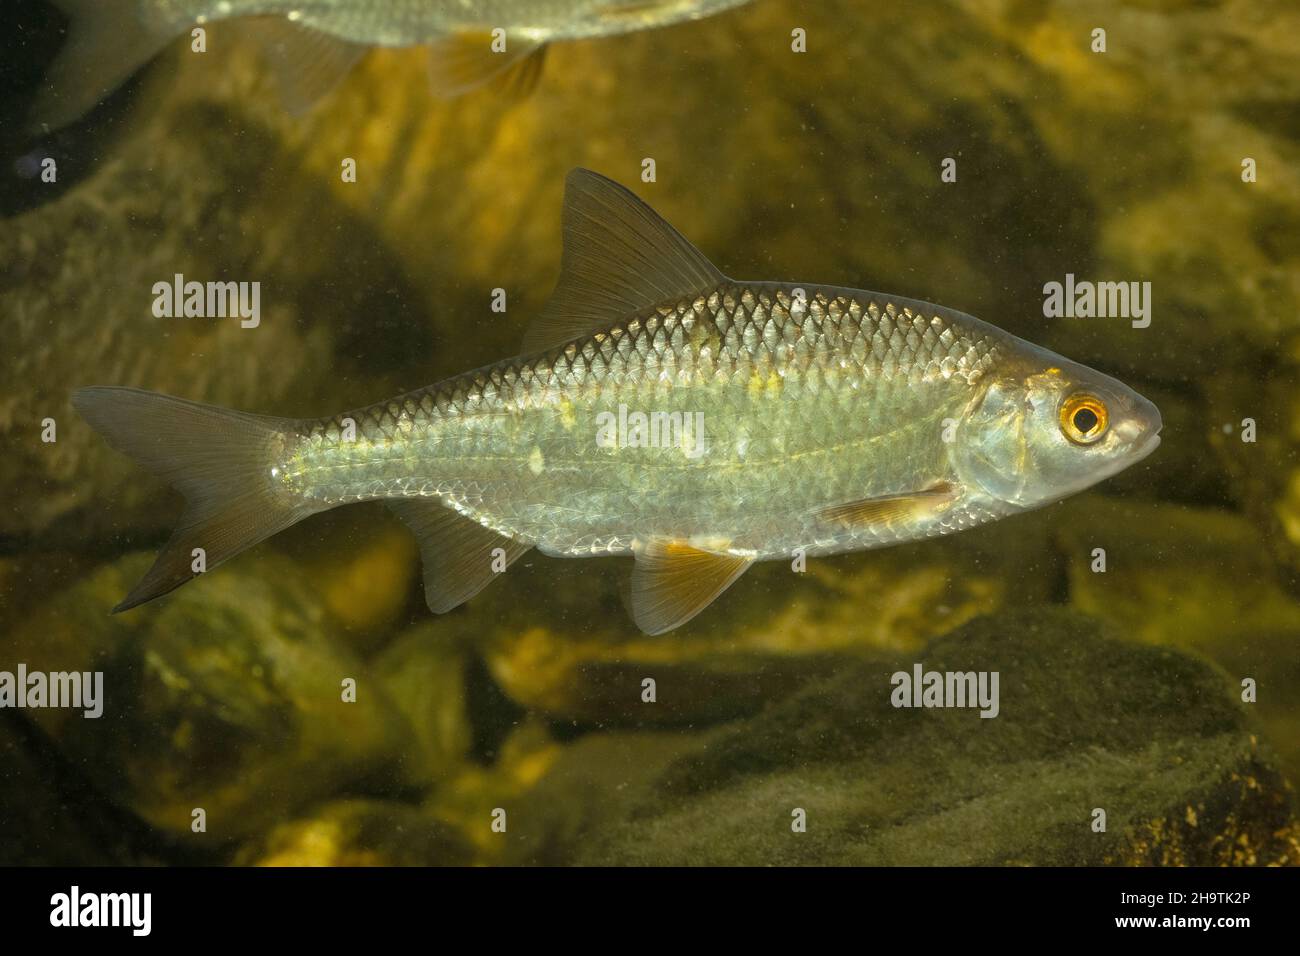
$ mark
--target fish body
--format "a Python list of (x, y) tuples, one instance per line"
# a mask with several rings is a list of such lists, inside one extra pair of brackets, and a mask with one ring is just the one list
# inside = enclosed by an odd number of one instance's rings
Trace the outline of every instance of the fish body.
[[(941, 439), (944, 420), (960, 420), (1012, 345), (1010, 337), (974, 320), (898, 297), (809, 285), (724, 282), (695, 296), (664, 303), (561, 347), (497, 364), (399, 398), (317, 423), (299, 442), (286, 447), (279, 467), (288, 491), (331, 506), (374, 497), (434, 497), (503, 535), (528, 540), (545, 553), (566, 557), (630, 554), (639, 536), (706, 541), (760, 559), (787, 557), (796, 547), (817, 555), (873, 547), (968, 527), (1006, 513), (1006, 507), (963, 480), (952, 447)], [(950, 507), (915, 524), (859, 526), (820, 520), (818, 509), (917, 487), (918, 476), (965, 489)], [(601, 444), (597, 434), (622, 408), (645, 417), (640, 433)], [(356, 442), (338, 442), (343, 418), (357, 422)]]
[[(147, 600), (193, 576), (186, 561), (197, 541), (218, 540), (218, 559), (310, 514), (357, 501), (386, 499), (421, 539), (428, 604), (438, 612), (460, 604), (530, 547), (558, 557), (632, 555), (636, 560), (630, 604), (638, 625), (655, 634), (688, 621), (755, 561), (874, 548), (958, 531), (1059, 500), (1141, 460), (1159, 444), (1160, 416), (1153, 404), (1116, 380), (944, 306), (866, 291), (806, 284), (732, 281), (628, 190), (581, 169), (570, 176), (565, 209), (565, 252), (560, 282), (519, 356), (359, 410), (317, 420), (262, 419), (132, 390), (84, 389), (75, 400), (82, 413), (114, 443), (178, 485), (195, 509), (125, 605)], [(184, 462), (206, 468), (221, 456), (225, 487), (213, 491)], [(225, 517), (220, 500), (232, 497), (259, 513)]]
[(614, 36), (708, 17), (743, 4), (750, 0), (53, 0), (69, 17), (69, 37), (46, 78), (46, 88), (33, 109), (33, 128), (54, 129), (76, 120), (122, 83), (170, 41), (198, 26), (240, 20), (261, 47), (287, 107), (299, 113), (328, 92), (371, 47), (430, 46), (430, 81), (435, 94), (455, 96), (497, 79), (525, 93), (537, 81), (544, 51), (552, 42)]
[(611, 36), (703, 18), (743, 4), (750, 0), (136, 0), (138, 18), (147, 22), (169, 23), (179, 33), (198, 23), (258, 16), (278, 16), (353, 43), (397, 47), (428, 44), (452, 34), (482, 34), (500, 28), (513, 36), (539, 43)]

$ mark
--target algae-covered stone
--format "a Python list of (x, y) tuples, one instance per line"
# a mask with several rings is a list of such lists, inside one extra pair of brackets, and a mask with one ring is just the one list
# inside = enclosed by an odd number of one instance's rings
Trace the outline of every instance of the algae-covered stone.
[[(1296, 849), (1289, 790), (1250, 730), (1223, 674), (1179, 652), (1124, 642), (1106, 634), (1095, 620), (1064, 610), (1044, 608), (980, 619), (916, 655), (903, 655), (891, 664), (863, 661), (738, 725), (719, 729), (618, 802), (609, 816), (589, 824), (569, 848), (569, 859), (594, 864), (927, 864), (1270, 863), (1295, 861)], [(918, 662), (926, 671), (999, 673), (998, 716), (984, 720), (977, 708), (903, 708), (892, 705), (895, 672), (911, 673)], [(560, 802), (570, 799), (573, 773), (533, 791), (530, 800)]]
[(670, 636), (649, 637), (636, 630), (619, 598), (619, 577), (627, 571), (623, 561), (521, 561), (493, 587), (522, 594), (549, 594), (547, 602), (517, 600), (472, 602), (463, 628), (481, 628), (485, 658), (495, 679), (518, 703), (551, 716), (582, 722), (657, 725), (720, 721), (752, 712), (815, 676), (831, 673), (848, 658), (917, 645), (999, 605), (1007, 586), (995, 573), (978, 569), (970, 554), (923, 547), (809, 562), (801, 574), (784, 561), (759, 564), (703, 614)]
[(425, 622), (403, 633), (372, 664), (372, 669), (388, 697), (407, 719), (413, 731), (413, 744), (401, 756), (405, 779), (430, 783), (446, 776), (465, 758), (473, 742), (473, 730), (469, 722), (466, 680), (467, 654), (459, 642), (451, 639), (447, 629), (434, 622)]
[(1261, 550), (1271, 555), (1281, 571), (1280, 582), (1300, 599), (1300, 398), (1296, 392), (1296, 382), (1300, 380), (1300, 342), (1295, 342), (1283, 354), (1271, 358), (1262, 374), (1249, 368), (1227, 369), (1207, 383), (1208, 409), (1205, 422), (1216, 460), (1230, 479), (1228, 495), (1262, 532)]
[(16, 718), (0, 717), (0, 823), (3, 827), (3, 837), (0, 841), (0, 866), (61, 866), (122, 865), (152, 861), (134, 844), (132, 837), (145, 829), (139, 822), (121, 819), (126, 815), (86, 789), (83, 782), (72, 774), (18, 726)]
[(318, 590), (325, 610), (344, 630), (350, 647), (367, 659), (387, 645), (406, 618), (406, 612), (417, 600), (416, 585), (420, 563), (414, 536), (377, 502), (338, 509), (312, 518), (273, 538), (270, 546), (298, 565), (302, 576)]
[[(160, 484), (110, 448), (73, 412), (68, 398), (76, 387), (101, 384), (135, 386), (256, 412), (294, 416), (315, 415), (368, 402), (401, 389), (392, 379), (427, 338), (416, 325), (400, 326), (410, 309), (408, 286), (383, 249), (346, 210), (326, 200), (321, 186), (269, 131), (213, 107), (200, 107), (148, 124), (109, 151), (113, 158), (56, 200), (8, 220), (0, 234), (0, 312), (5, 318), (5, 351), (0, 366), (0, 431), (8, 451), (0, 462), (0, 489), (21, 507), (0, 509), (0, 534), (36, 534), (81, 541), (116, 530), (159, 530), (169, 523), (157, 506)], [(187, 281), (257, 283), (259, 310), (255, 325), (238, 315), (167, 318), (155, 314), (156, 283), (174, 283), (177, 274)], [(342, 261), (358, 271), (344, 284), (334, 274)]]
[[(36, 709), (24, 711), (102, 791), (156, 827), (190, 835), (196, 807), (206, 811), (206, 833), (192, 835), (195, 840), (220, 843), (243, 835), (308, 802), (336, 792), (401, 782), (396, 755), (414, 745), (407, 723), (385, 696), (382, 686), (347, 647), (316, 595), (293, 565), (276, 558), (246, 556), (144, 608), (109, 617), (108, 610), (149, 565), (149, 556), (137, 555), (105, 567), (35, 611), (6, 645), (6, 656), (36, 671), (103, 671), (103, 716), (88, 720), (72, 709)], [(356, 681), (355, 702), (345, 700), (346, 681)]]
[(1112, 622), (1131, 639), (1195, 651), (1219, 664), (1242, 695), (1249, 680), (1255, 701), (1248, 706), (1278, 753), (1279, 761), (1290, 779), (1300, 779), (1300, 719), (1293, 692), (1300, 683), (1300, 606), (1282, 585), (1256, 529), (1245, 517), (1225, 510), (1091, 498), (1061, 516), (1057, 535), (1068, 560), (1069, 599), (1078, 609)]
[(419, 808), (392, 801), (354, 799), (329, 803), (301, 817), (280, 824), (240, 851), (233, 862), (237, 865), (307, 867), (332, 866), (461, 866), (472, 861), (472, 848), (453, 826), (423, 813)]
[(422, 811), (453, 826), (473, 847), (475, 864), (491, 864), (510, 862), (522, 843), (534, 841), (549, 827), (548, 806), (531, 798), (530, 792), (563, 753), (563, 748), (543, 722), (534, 718), (525, 718), (517, 724), (499, 744), (483, 755), (484, 763), (467, 762), (460, 767), (455, 775), (435, 788), (422, 806)]
[(501, 860), (508, 864), (561, 865), (571, 861), (574, 848), (583, 845), (591, 831), (621, 812), (629, 811), (642, 788), (676, 758), (698, 747), (703, 734), (677, 730), (670, 732), (608, 732), (587, 734), (555, 755), (536, 791), (516, 798), (515, 826)]

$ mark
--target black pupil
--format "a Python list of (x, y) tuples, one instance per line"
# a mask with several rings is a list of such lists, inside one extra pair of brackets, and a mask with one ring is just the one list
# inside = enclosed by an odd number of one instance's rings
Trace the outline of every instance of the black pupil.
[(1087, 408), (1081, 408), (1074, 413), (1073, 424), (1080, 433), (1085, 435), (1089, 433), (1097, 426), (1099, 419), (1096, 413)]

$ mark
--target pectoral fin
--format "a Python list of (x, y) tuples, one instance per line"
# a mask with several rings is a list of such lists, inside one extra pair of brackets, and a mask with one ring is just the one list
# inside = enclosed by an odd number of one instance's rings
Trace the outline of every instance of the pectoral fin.
[(845, 526), (864, 528), (895, 525), (923, 519), (939, 513), (957, 498), (956, 489), (949, 482), (939, 481), (919, 491), (860, 499), (822, 509), (816, 513), (821, 520)]
[(295, 115), (304, 114), (336, 87), (367, 51), (366, 46), (349, 42), (325, 32), (297, 24), (279, 16), (250, 18), (244, 25), (260, 47), (263, 59), (275, 82), (285, 109)]
[(525, 97), (534, 89), (541, 74), (546, 46), (534, 41), (507, 35), (504, 50), (494, 49), (494, 37), (487, 31), (455, 33), (430, 44), (429, 74), (431, 89), (438, 96), (448, 98), (458, 96), (491, 82), (498, 84), (511, 96)]
[(420, 546), (427, 605), (435, 613), (444, 613), (469, 600), (531, 547), (485, 527), (436, 501), (425, 499), (393, 499), (388, 502), (390, 508), (414, 533)]
[(703, 610), (747, 570), (754, 559), (729, 554), (700, 550), (680, 541), (654, 539), (633, 548), (636, 562), (632, 577), (629, 601), (632, 616), (640, 629), (651, 635), (661, 634), (687, 622)]

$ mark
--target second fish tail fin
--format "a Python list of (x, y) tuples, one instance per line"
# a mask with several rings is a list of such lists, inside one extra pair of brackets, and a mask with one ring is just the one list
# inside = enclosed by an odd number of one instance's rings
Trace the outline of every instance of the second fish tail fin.
[(148, 22), (142, 18), (147, 6), (136, 0), (52, 0), (68, 19), (67, 37), (43, 82), (43, 89), (31, 110), (30, 123), (33, 132), (58, 129), (80, 118), (121, 85), (179, 33), (170, 23)]
[(282, 485), (274, 466), (300, 431), (300, 421), (248, 414), (132, 388), (90, 387), (77, 390), (71, 398), (75, 409), (112, 447), (128, 455), (181, 492), (188, 502), (175, 530), (144, 577), (113, 611), (126, 610), (165, 594), (198, 575), (319, 510), (320, 506), (292, 495)]

